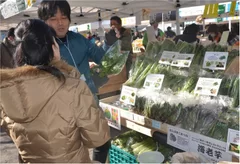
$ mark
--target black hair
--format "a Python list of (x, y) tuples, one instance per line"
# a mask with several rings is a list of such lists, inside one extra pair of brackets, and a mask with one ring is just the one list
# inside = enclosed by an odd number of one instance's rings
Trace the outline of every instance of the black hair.
[(120, 17), (116, 16), (112, 16), (114, 17), (111, 17), (110, 21), (114, 20), (120, 25), (122, 25), (122, 21)]
[(59, 9), (63, 15), (67, 16), (70, 22), (71, 20), (71, 16), (70, 18), (71, 13), (71, 9), (69, 3), (65, 0), (43, 0), (40, 4), (38, 8), (38, 16), (40, 19), (45, 21), (52, 17), (57, 13), (57, 9)]
[(8, 30), (7, 37), (15, 37), (14, 32), (15, 28), (11, 28)]
[(36, 66), (38, 69), (43, 70), (53, 75), (59, 79), (60, 80), (65, 80), (65, 78), (63, 74), (56, 68), (54, 66), (50, 66), (50, 62), (52, 61), (54, 56), (52, 46), (54, 42), (53, 38), (55, 34), (54, 34), (52, 29), (46, 24), (43, 21), (35, 19), (31, 19), (20, 22), (16, 27), (15, 32), (16, 40), (20, 42), (17, 47), (15, 52), (14, 59), (16, 66), (22, 66), (26, 64), (29, 65)]
[(172, 29), (171, 28), (169, 25), (167, 28), (168, 31)]
[(193, 24), (186, 26), (185, 31), (184, 29), (184, 34), (194, 34), (194, 35), (198, 33), (200, 30), (200, 28), (197, 24), (193, 23)]
[(219, 32), (219, 28), (217, 24), (210, 24), (207, 30), (207, 33), (211, 33), (212, 32), (216, 34)]

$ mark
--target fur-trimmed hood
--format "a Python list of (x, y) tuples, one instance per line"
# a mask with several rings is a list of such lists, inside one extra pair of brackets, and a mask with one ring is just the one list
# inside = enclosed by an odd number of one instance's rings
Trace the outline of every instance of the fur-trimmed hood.
[[(49, 73), (48, 73), (33, 66), (26, 65), (26, 66), (19, 67), (14, 69), (1, 69), (0, 72), (1, 81), (0, 86), (0, 93), (1, 95), (0, 104), (5, 110), (6, 115), (10, 118), (16, 122), (28, 122), (32, 120), (37, 116), (44, 106), (48, 101), (58, 90), (64, 83), (64, 81), (60, 81), (55, 77)], [(80, 74), (75, 68), (69, 65), (62, 61), (55, 61), (50, 64), (57, 68), (68, 78), (79, 78)]]
[[(12, 69), (0, 69), (0, 74), (1, 80), (0, 78), (1, 83), (8, 81), (13, 81), (17, 80), (17, 81), (30, 79), (37, 78), (37, 77), (49, 75), (50, 77), (50, 74), (42, 70), (37, 69), (35, 66), (26, 65), (26, 66), (19, 67)], [(73, 67), (69, 65), (64, 61), (54, 61), (50, 64), (53, 66), (57, 68), (63, 73), (67, 76), (75, 78), (79, 78), (80, 77), (80, 73)]]

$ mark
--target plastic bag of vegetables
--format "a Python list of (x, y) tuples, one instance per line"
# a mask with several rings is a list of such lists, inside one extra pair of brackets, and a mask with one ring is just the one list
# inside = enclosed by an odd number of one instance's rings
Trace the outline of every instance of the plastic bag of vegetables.
[(129, 51), (121, 51), (121, 41), (118, 41), (112, 45), (108, 50), (105, 55), (104, 55), (100, 65), (95, 67), (94, 67), (92, 71), (97, 72), (99, 72), (99, 76), (102, 77), (110, 75), (116, 75), (120, 73), (124, 67), (126, 63), (129, 53)]

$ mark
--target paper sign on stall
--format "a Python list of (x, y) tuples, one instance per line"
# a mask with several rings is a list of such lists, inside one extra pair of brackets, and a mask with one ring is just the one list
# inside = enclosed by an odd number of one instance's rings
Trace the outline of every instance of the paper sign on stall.
[(160, 64), (171, 65), (172, 61), (174, 60), (176, 56), (178, 56), (179, 53), (177, 52), (167, 51), (163, 51), (162, 55), (159, 62)]
[(167, 145), (168, 144), (174, 147), (178, 148), (182, 150), (187, 151), (189, 150), (189, 144), (190, 136), (188, 131), (172, 126), (168, 125), (167, 141)]
[(228, 136), (227, 141), (226, 152), (229, 152), (227, 153), (232, 154), (236, 156), (240, 157), (240, 131), (235, 130), (231, 129), (228, 129)]
[(194, 54), (178, 54), (173, 60), (171, 64), (171, 66), (182, 67), (190, 67), (191, 64), (194, 56)]
[(190, 132), (191, 137), (189, 147), (189, 151), (192, 152), (198, 153), (202, 155), (208, 159), (215, 163), (221, 161), (230, 161), (232, 160), (232, 156), (229, 154), (225, 152), (226, 147), (226, 143), (212, 138), (201, 135), (196, 133)]
[(159, 90), (161, 89), (164, 78), (164, 75), (160, 74), (151, 74), (147, 76), (145, 82), (144, 81), (144, 86), (142, 87), (147, 88), (153, 90)]
[(210, 78), (199, 78), (199, 79), (195, 88), (194, 93), (199, 95), (216, 96), (217, 96), (221, 83), (222, 79)]
[(120, 101), (126, 104), (133, 105), (135, 105), (137, 90), (137, 88), (134, 88), (123, 85), (121, 92)]
[(228, 52), (206, 52), (204, 59), (203, 68), (205, 68), (213, 70), (225, 70), (226, 68), (227, 61), (228, 57)]
[(99, 104), (103, 111), (106, 119), (108, 120), (108, 125), (116, 129), (121, 130), (121, 124), (120, 113), (120, 109), (116, 107), (100, 102), (100, 104)]
[(167, 141), (167, 145), (168, 144), (179, 149), (189, 152), (197, 153), (204, 156), (205, 157), (210, 161), (216, 163), (220, 161), (230, 161), (232, 160), (232, 156), (226, 152), (225, 153), (227, 143), (208, 137), (192, 132), (183, 129), (168, 125)]

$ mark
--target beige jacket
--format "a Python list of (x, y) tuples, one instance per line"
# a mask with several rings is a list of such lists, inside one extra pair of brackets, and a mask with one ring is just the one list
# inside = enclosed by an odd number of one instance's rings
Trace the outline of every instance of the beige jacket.
[(0, 116), (1, 125), (7, 127), (9, 133), (17, 148), (24, 162), (53, 163), (51, 162), (76, 163), (87, 163), (91, 162), (89, 157), (88, 148), (98, 147), (104, 144), (110, 139), (109, 128), (102, 111), (97, 106), (91, 92), (85, 83), (79, 79), (80, 75), (74, 68), (61, 61), (52, 64), (66, 74), (66, 79), (65, 83), (60, 81), (52, 75), (36, 68), (32, 66), (25, 66), (14, 69), (5, 69), (0, 70), (1, 83), (0, 86), (0, 106), (1, 118)]

